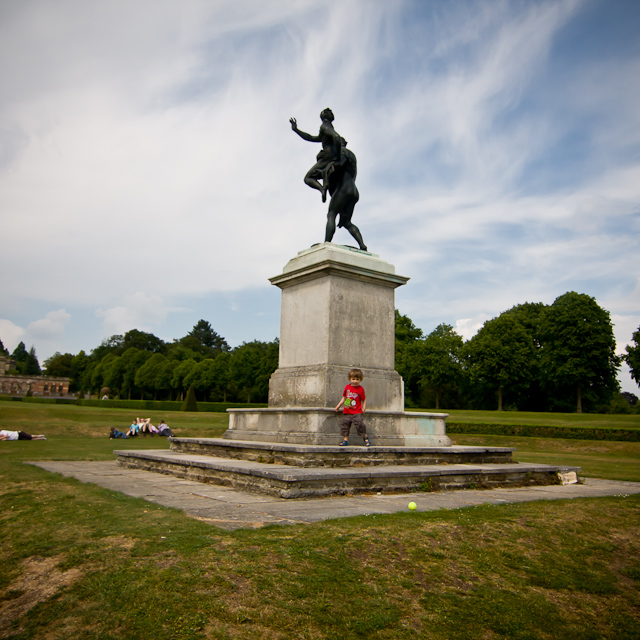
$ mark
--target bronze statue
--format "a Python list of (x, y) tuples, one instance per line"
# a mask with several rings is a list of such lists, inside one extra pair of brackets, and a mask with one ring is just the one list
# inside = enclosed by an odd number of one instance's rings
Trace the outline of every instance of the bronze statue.
[(327, 219), (325, 242), (331, 242), (336, 228), (336, 216), (340, 215), (338, 226), (347, 229), (357, 242), (361, 250), (367, 251), (359, 230), (351, 221), (355, 205), (359, 199), (359, 193), (355, 183), (357, 172), (357, 160), (354, 153), (346, 148), (347, 142), (333, 128), (334, 113), (329, 109), (324, 109), (320, 115), (322, 122), (318, 136), (314, 136), (298, 129), (296, 118), (289, 119), (293, 130), (306, 141), (322, 143), (323, 148), (317, 155), (315, 164), (306, 174), (304, 180), (307, 185), (320, 191), (322, 195), (322, 201), (326, 203), (326, 193), (329, 192), (331, 196)]

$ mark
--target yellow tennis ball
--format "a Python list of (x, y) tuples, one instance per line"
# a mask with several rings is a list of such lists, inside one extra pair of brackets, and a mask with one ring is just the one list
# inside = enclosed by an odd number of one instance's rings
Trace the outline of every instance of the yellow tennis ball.
[(417, 506), (415, 502), (411, 502), (408, 504), (408, 508), (413, 511), (417, 509)]

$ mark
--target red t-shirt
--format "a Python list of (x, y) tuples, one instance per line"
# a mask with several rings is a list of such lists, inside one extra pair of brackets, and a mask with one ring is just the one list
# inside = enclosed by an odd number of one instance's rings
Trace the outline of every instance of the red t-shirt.
[(362, 403), (365, 401), (366, 397), (364, 389), (361, 385), (355, 387), (348, 383), (344, 389), (343, 396), (345, 399), (343, 412), (346, 414), (357, 414), (362, 413)]

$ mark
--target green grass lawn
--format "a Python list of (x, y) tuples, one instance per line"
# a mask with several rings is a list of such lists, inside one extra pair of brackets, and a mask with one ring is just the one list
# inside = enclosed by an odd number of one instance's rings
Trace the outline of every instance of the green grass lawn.
[(517, 448), (513, 459), (519, 462), (528, 462), (577, 466), (582, 468), (581, 477), (596, 477), (617, 480), (640, 482), (640, 442), (617, 442), (582, 440), (568, 440), (557, 438), (544, 438), (480, 435), (453, 434), (451, 437), (453, 442), (460, 445), (480, 445)]
[[(11, 430), (22, 430), (28, 433), (43, 433), (48, 436), (87, 436), (107, 439), (111, 426), (125, 432), (133, 420), (140, 414), (128, 409), (117, 409), (86, 407), (73, 405), (55, 405), (0, 401), (0, 428)], [(145, 418), (150, 417), (153, 424), (158, 424), (160, 420), (164, 419), (176, 435), (218, 437), (226, 430), (228, 422), (228, 413), (152, 412), (148, 415), (140, 415)]]
[[(22, 460), (66, 457), (108, 459), (115, 448), (167, 446), (164, 439), (107, 440), (108, 426), (125, 426), (132, 417), (128, 411), (59, 406), (9, 406), (4, 402), (0, 411), (0, 428), (48, 433), (49, 441), (0, 442), (0, 638), (97, 640), (362, 639), (504, 640), (597, 639), (634, 640), (640, 637), (640, 496), (475, 507), (452, 511), (366, 516), (311, 524), (228, 532), (188, 517), (181, 512), (22, 464)], [(553, 439), (521, 438), (529, 448), (517, 455), (577, 455), (608, 460), (613, 466), (639, 452), (623, 448), (637, 443), (587, 443)], [(225, 414), (179, 414), (165, 420), (182, 435), (220, 435), (226, 427)]]

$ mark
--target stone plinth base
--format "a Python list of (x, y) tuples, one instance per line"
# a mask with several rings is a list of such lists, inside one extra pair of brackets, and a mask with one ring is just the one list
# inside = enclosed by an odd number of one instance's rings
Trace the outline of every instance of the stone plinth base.
[(271, 377), (269, 387), (269, 407), (332, 407), (338, 402), (348, 381), (348, 370), (358, 367), (363, 371), (369, 410), (404, 411), (404, 393), (402, 379), (394, 369), (395, 337), (394, 289), (407, 282), (408, 278), (396, 274), (393, 266), (373, 254), (330, 243), (324, 243), (302, 251), (285, 266), (283, 273), (270, 279), (282, 292), (279, 368)]
[[(341, 441), (339, 419), (343, 415), (331, 409), (319, 407), (271, 408), (263, 409), (229, 409), (229, 428), (222, 437), (232, 440), (317, 445), (335, 445)], [(451, 440), (446, 434), (445, 420), (448, 414), (380, 411), (367, 411), (364, 417), (368, 435), (373, 445), (378, 446), (440, 447), (451, 445)], [(354, 444), (362, 444), (353, 427), (350, 441)]]
[(482, 487), (486, 488), (558, 484), (560, 473), (564, 476), (572, 472), (577, 472), (579, 468), (524, 463), (488, 464), (392, 465), (360, 467), (307, 468), (168, 451), (115, 451), (119, 466), (163, 473), (202, 482), (231, 487), (246, 491), (254, 491), (282, 498), (298, 498), (378, 492), (437, 491)]
[[(341, 398), (351, 366), (327, 365), (310, 365), (306, 366), (278, 368), (270, 378), (269, 406), (274, 408), (287, 407), (329, 407)], [(367, 399), (375, 399), (375, 406), (384, 407), (390, 411), (402, 412), (404, 408), (403, 385), (401, 376), (395, 370), (373, 369), (365, 369)], [(368, 401), (372, 405), (374, 400)]]
[(516, 449), (496, 447), (452, 446), (438, 447), (374, 446), (368, 447), (351, 445), (346, 447), (334, 445), (323, 446), (241, 441), (216, 438), (195, 438), (173, 437), (171, 441), (171, 451), (178, 453), (206, 455), (224, 458), (269, 464), (283, 465), (301, 468), (336, 467), (364, 467), (437, 465), (458, 464), (513, 464), (512, 454)]

